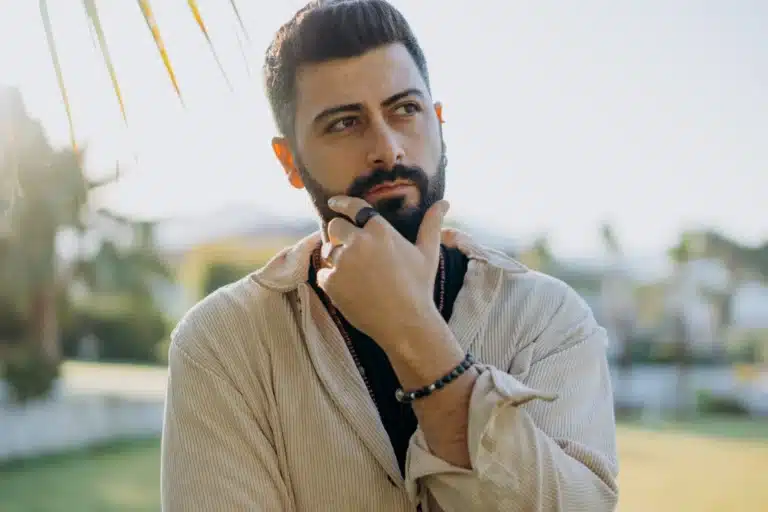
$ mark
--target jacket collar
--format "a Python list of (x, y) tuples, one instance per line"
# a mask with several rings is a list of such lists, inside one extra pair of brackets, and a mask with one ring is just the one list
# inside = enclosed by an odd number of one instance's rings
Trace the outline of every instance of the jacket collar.
[[(251, 278), (261, 285), (271, 290), (281, 292), (287, 292), (295, 290), (301, 284), (308, 280), (308, 271), (311, 254), (322, 241), (321, 231), (317, 231), (302, 239), (292, 246), (283, 249), (272, 258), (259, 270), (252, 274)], [(448, 248), (457, 248), (470, 259), (504, 270), (517, 273), (527, 271), (524, 266), (500, 252), (477, 244), (469, 234), (453, 228), (443, 228), (440, 242)]]

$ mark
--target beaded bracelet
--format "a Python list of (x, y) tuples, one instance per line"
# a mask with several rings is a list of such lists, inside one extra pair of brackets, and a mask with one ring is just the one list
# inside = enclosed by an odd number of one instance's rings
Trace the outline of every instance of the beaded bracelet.
[(396, 389), (395, 396), (399, 403), (410, 403), (421, 398), (429, 396), (436, 390), (442, 389), (447, 384), (455, 380), (475, 364), (474, 357), (468, 352), (464, 359), (449, 373), (427, 386), (413, 391), (407, 392), (400, 388)]

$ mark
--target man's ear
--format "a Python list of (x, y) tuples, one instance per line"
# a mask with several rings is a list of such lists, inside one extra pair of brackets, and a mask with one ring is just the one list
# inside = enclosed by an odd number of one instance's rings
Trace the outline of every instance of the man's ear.
[(435, 112), (437, 116), (438, 120), (440, 124), (444, 124), (443, 111), (443, 106), (441, 102), (435, 102), (434, 107)]
[(280, 137), (274, 137), (272, 140), (272, 148), (275, 155), (280, 162), (291, 185), (295, 188), (300, 189), (304, 188), (304, 184), (297, 167), (296, 167), (293, 155), (286, 138)]

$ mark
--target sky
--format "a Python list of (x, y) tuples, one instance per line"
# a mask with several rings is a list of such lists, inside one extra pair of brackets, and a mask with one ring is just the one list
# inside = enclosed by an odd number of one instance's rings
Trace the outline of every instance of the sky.
[[(574, 258), (600, 254), (599, 223), (612, 222), (625, 249), (636, 254), (660, 254), (686, 228), (713, 227), (747, 244), (768, 240), (768, 2), (758, 0), (709, 1), (545, 2), (393, 0), (409, 20), (428, 58), (434, 98), (443, 101), (449, 164), (446, 196), (452, 204), (450, 216), (504, 235), (523, 239), (547, 233), (557, 253)], [(243, 39), (228, 1), (200, 0), (199, 5), (233, 90), (229, 89), (184, 1), (155, 0), (152, 5), (180, 84), (184, 105), (176, 96), (136, 2), (97, 2), (126, 104), (128, 126), (124, 124), (103, 62), (79, 1), (48, 3), (73, 112), (78, 141), (88, 148), (88, 170), (94, 176), (104, 175), (120, 161), (123, 179), (97, 199), (115, 211), (142, 218), (163, 218), (206, 214), (240, 205), (279, 215), (308, 217), (314, 214), (305, 194), (290, 188), (268, 144), (275, 131), (259, 75), (264, 51), (277, 29), (303, 1), (238, 2), (251, 39)], [(4, 3), (0, 31), (11, 44), (0, 45), (0, 84), (19, 86), (31, 115), (41, 120), (53, 144), (68, 145), (67, 123), (36, 2), (16, 0)]]

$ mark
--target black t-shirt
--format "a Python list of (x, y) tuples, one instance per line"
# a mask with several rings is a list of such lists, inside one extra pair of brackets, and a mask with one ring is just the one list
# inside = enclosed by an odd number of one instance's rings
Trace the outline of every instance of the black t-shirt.
[[(343, 324), (349, 335), (355, 351), (361, 364), (365, 370), (376, 401), (382, 422), (388, 434), (399, 464), (401, 472), (404, 476), (406, 454), (409, 441), (417, 426), (417, 421), (411, 405), (398, 402), (395, 397), (395, 391), (401, 385), (384, 351), (370, 338), (350, 325), (338, 312)], [(442, 315), (446, 322), (450, 319), (456, 297), (463, 283), (469, 259), (458, 249), (441, 246), (445, 263), (446, 276), (444, 304)], [(323, 296), (322, 290), (317, 286), (314, 268), (310, 265), (308, 282), (312, 285), (318, 295)], [(436, 281), (435, 294), (435, 302), (439, 300), (438, 284)]]

